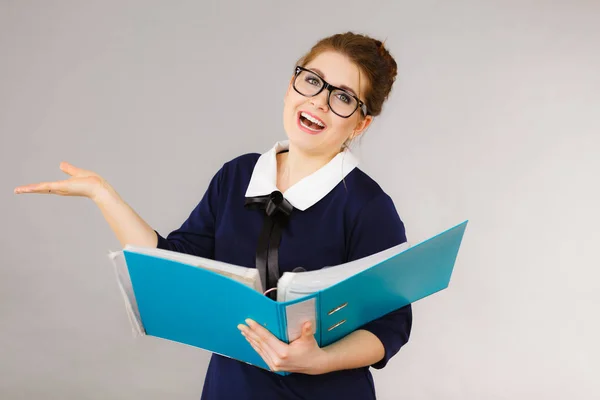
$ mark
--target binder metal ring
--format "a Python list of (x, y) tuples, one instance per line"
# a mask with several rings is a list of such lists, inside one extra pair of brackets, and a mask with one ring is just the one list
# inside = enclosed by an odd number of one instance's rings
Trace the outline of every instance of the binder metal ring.
[(341, 325), (347, 321), (345, 319), (341, 321), (334, 325), (329, 328), (328, 327), (328, 331), (330, 331)]
[(348, 305), (348, 302), (345, 302), (345, 303), (335, 308), (328, 312), (328, 315), (331, 315), (336, 312), (340, 310)]

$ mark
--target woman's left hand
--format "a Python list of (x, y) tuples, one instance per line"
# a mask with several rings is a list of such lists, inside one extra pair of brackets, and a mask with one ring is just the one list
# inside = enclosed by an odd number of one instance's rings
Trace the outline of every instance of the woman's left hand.
[(319, 347), (313, 335), (311, 323), (307, 322), (303, 325), (301, 337), (288, 344), (281, 341), (266, 329), (251, 319), (246, 319), (247, 326), (243, 324), (238, 325), (238, 328), (252, 346), (267, 364), (272, 371), (281, 371), (301, 373), (313, 375), (325, 373), (327, 353)]

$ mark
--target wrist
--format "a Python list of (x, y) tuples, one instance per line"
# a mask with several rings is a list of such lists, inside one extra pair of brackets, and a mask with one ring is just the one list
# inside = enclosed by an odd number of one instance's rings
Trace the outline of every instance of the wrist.
[(118, 196), (116, 192), (108, 183), (103, 181), (104, 182), (99, 183), (96, 189), (95, 189), (90, 197), (93, 202), (98, 206), (102, 206), (114, 201)]
[(325, 347), (321, 349), (321, 355), (315, 361), (315, 375), (320, 374), (325, 374), (336, 370), (335, 365), (335, 354), (331, 348)]

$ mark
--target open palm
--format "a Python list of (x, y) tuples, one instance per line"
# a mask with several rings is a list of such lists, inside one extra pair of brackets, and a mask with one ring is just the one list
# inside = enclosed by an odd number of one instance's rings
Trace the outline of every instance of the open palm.
[(78, 196), (87, 197), (93, 199), (105, 182), (101, 176), (93, 172), (76, 167), (66, 162), (63, 162), (59, 165), (61, 170), (71, 177), (64, 180), (31, 184), (20, 186), (14, 189), (15, 194), (29, 193), (52, 194), (67, 196)]

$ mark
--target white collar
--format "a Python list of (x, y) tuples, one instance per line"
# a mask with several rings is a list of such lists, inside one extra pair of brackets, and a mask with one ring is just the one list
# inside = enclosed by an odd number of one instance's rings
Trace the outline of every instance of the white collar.
[[(326, 196), (338, 183), (359, 164), (358, 159), (348, 149), (339, 153), (328, 163), (315, 172), (299, 181), (283, 193), (285, 199), (289, 201), (294, 208), (304, 211)], [(277, 171), (277, 163), (276, 156), (278, 152), (289, 149), (289, 140), (277, 142), (270, 150), (260, 156), (254, 168), (245, 196), (250, 197), (268, 195), (274, 191), (280, 190), (276, 187)]]

